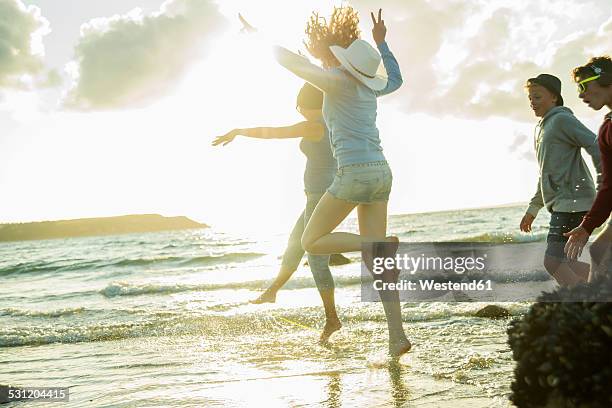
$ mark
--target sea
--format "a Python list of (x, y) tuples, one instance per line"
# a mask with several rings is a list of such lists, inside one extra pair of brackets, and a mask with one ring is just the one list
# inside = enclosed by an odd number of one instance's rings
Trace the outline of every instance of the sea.
[[(347, 254), (352, 263), (332, 267), (336, 288), (336, 303), (343, 326), (324, 346), (317, 341), (324, 322), (323, 309), (308, 266), (302, 264), (272, 304), (250, 304), (275, 277), (288, 234), (277, 234), (229, 232), (211, 228), (140, 234), (0, 243), (0, 384), (28, 387), (67, 387), (70, 400), (63, 402), (9, 402), (5, 407), (102, 407), (508, 407), (514, 364), (506, 333), (509, 322), (527, 312), (531, 301), (497, 303), (509, 311), (510, 318), (494, 320), (474, 315), (487, 304), (470, 302), (402, 302), (403, 323), (414, 348), (397, 362), (387, 358), (387, 333), (382, 304), (360, 300), (360, 253)], [(403, 242), (487, 242), (499, 244), (545, 242), (549, 215), (542, 211), (529, 234), (518, 232), (525, 206), (517, 206), (389, 216), (388, 230)], [(526, 284), (554, 286), (537, 258), (529, 272), (516, 277)], [(340, 228), (355, 232), (356, 219), (347, 219)]]

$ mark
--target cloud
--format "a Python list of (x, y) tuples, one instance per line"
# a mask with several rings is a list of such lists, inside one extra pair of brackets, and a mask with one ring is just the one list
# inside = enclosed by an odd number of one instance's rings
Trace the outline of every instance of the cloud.
[(40, 80), (37, 84), (37, 88), (52, 88), (62, 86), (63, 80), (59, 72), (55, 69), (51, 69), (46, 73), (45, 77)]
[(519, 133), (520, 134), (515, 134), (515, 137), (513, 142), (508, 148), (509, 153), (513, 153), (526, 143), (528, 139), (527, 135)]
[[(394, 97), (404, 110), (413, 113), (422, 112), (439, 116), (450, 115), (461, 118), (478, 119), (497, 116), (523, 121), (534, 121), (526, 101), (523, 86), (527, 79), (544, 71), (558, 76), (564, 84), (564, 95), (574, 91), (569, 78), (571, 69), (586, 62), (589, 58), (600, 53), (609, 53), (612, 48), (612, 8), (608, 1), (596, 0), (579, 3), (563, 0), (497, 2), (444, 0), (438, 1), (415, 0), (408, 3), (397, 0), (383, 0), (381, 4), (388, 29), (389, 44), (399, 61), (404, 78), (404, 85)], [(363, 19), (372, 7), (364, 0), (355, 1)]]
[(521, 156), (522, 158), (523, 159), (530, 162), (536, 162), (536, 158), (535, 155), (533, 151), (525, 151), (527, 152), (523, 152)]
[(202, 57), (209, 46), (211, 37), (226, 23), (215, 4), (208, 0), (170, 0), (163, 4), (159, 12), (145, 16), (137, 9), (125, 15), (93, 20), (82, 26), (80, 39), (75, 48), (75, 59), (66, 67), (74, 81), (63, 102), (66, 106), (77, 109), (115, 109), (146, 104), (155, 98), (169, 93), (177, 83), (185, 69), (194, 61)]
[(0, 88), (29, 88), (31, 77), (42, 71), (43, 67), (42, 58), (44, 54), (44, 50), (41, 38), (49, 32), (48, 22), (40, 14), (40, 10), (34, 6), (26, 6), (19, 0), (0, 0)]
[(518, 132), (515, 132), (514, 139), (511, 145), (507, 149), (508, 153), (522, 160), (525, 160), (531, 162), (535, 162), (536, 160), (534, 152), (533, 139), (526, 134)]

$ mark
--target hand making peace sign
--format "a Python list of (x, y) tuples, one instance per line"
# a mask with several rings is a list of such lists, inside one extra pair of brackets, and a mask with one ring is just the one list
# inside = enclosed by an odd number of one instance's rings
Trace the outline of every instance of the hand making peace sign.
[(379, 9), (378, 14), (378, 22), (376, 19), (373, 12), (371, 12), (371, 16), (373, 23), (373, 27), (372, 32), (373, 38), (377, 45), (385, 41), (385, 37), (386, 35), (387, 29), (381, 16), (382, 12), (382, 9)]

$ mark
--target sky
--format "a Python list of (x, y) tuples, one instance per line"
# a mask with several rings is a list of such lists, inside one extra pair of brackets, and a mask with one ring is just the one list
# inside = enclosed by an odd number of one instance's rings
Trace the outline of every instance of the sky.
[[(384, 0), (377, 2), (359, 0), (347, 3), (325, 1), (169, 0), (0, 0), (0, 222), (19, 222), (142, 213), (182, 215), (222, 228), (282, 230), (290, 227), (304, 205), (302, 177), (305, 160), (298, 147), (299, 140), (265, 141), (240, 138), (224, 148), (209, 145), (214, 137), (238, 127), (289, 125), (301, 119), (294, 107), (301, 81), (273, 61), (269, 45), (276, 44), (303, 51), (304, 26), (312, 10), (328, 16), (334, 5), (351, 4), (360, 13), (362, 38), (372, 42), (369, 12), (381, 6), (388, 31), (387, 40), (400, 65), (405, 82), (400, 90), (379, 100), (378, 121), (384, 151), (395, 176), (388, 210), (392, 214), (487, 206), (528, 201), (535, 191), (538, 172), (533, 147), (534, 118), (522, 87), (526, 79), (546, 71), (562, 78), (565, 103), (595, 133), (605, 111), (595, 112), (582, 105), (569, 76), (572, 68), (612, 49), (612, 4), (607, 0), (568, 1), (564, 0), (519, 1)], [(237, 13), (245, 15), (262, 34), (255, 36), (241, 34)]]

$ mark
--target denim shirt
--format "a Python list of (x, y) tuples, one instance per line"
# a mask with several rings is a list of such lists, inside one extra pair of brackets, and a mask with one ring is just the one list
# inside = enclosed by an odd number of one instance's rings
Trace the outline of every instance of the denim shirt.
[(377, 97), (388, 94), (398, 89), (402, 83), (402, 77), (398, 63), (385, 42), (378, 45), (388, 77), (387, 87), (380, 91), (373, 91), (355, 78), (341, 66), (326, 70), (311, 63), (305, 58), (282, 47), (276, 47), (276, 57), (280, 64), (295, 74), (318, 88), (324, 92), (323, 111), (323, 116), (329, 130), (333, 153), (340, 167), (352, 164), (365, 163), (385, 160), (382, 149), (378, 130), (376, 126), (377, 108)]

